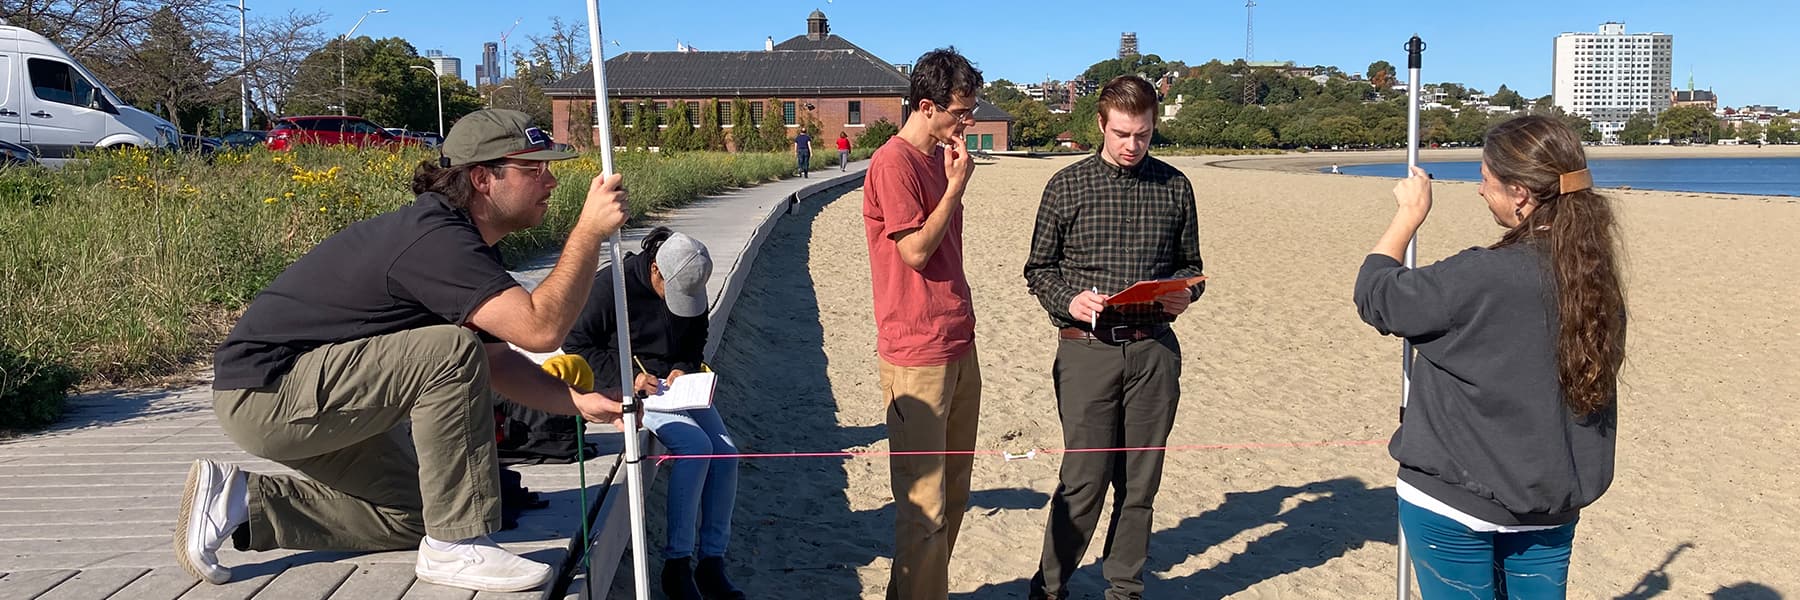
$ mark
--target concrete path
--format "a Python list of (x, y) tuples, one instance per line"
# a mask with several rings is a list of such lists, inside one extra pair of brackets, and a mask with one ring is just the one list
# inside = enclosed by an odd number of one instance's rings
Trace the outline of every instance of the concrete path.
[[(220, 560), (233, 568), (234, 581), (222, 586), (198, 584), (174, 563), (172, 540), (174, 514), (189, 463), (202, 457), (234, 463), (258, 473), (292, 473), (283, 466), (246, 454), (227, 438), (212, 415), (209, 386), (178, 389), (114, 391), (72, 398), (66, 415), (50, 430), (0, 443), (0, 600), (118, 598), (124, 600), (206, 599), (437, 599), (532, 599), (550, 597), (561, 589), (512, 594), (475, 593), (416, 581), (412, 572), (414, 551), (357, 554), (285, 551), (250, 553), (222, 550)], [(790, 204), (840, 186), (860, 185), (866, 161), (853, 163), (846, 174), (824, 169), (808, 179), (792, 178), (712, 196), (646, 220), (694, 236), (708, 246), (716, 264), (711, 282), (713, 327), (706, 354), (710, 358), (763, 239)], [(558, 566), (572, 581), (564, 590), (582, 591), (588, 578), (571, 561), (580, 536), (580, 482), (575, 465), (517, 466), (525, 486), (551, 501), (550, 507), (525, 513), (518, 528), (493, 536), (511, 551)], [(588, 497), (598, 508), (593, 580), (610, 583), (627, 543), (622, 470), (615, 470), (623, 440), (617, 432), (589, 433), (603, 454), (588, 461)], [(515, 275), (529, 287), (540, 282), (556, 259), (551, 256), (522, 267)], [(645, 228), (625, 232), (625, 250), (636, 251)], [(599, 585), (591, 597), (603, 598), (608, 585)]]

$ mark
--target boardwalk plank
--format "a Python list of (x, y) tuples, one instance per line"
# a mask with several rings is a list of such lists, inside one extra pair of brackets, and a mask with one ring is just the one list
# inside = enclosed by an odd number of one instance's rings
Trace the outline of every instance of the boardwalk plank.
[(329, 598), (336, 600), (392, 600), (403, 596), (414, 583), (414, 566), (411, 562), (404, 564), (359, 565)]
[(36, 598), (35, 600), (91, 600), (108, 598), (149, 572), (147, 568), (100, 568), (82, 570), (50, 591)]
[(197, 585), (202, 585), (180, 567), (166, 567), (151, 570), (116, 593), (113, 597), (122, 600), (175, 600)]
[(326, 600), (359, 568), (354, 564), (318, 563), (303, 565), (287, 569), (280, 574), (266, 587), (255, 596), (255, 600)]
[(55, 587), (75, 575), (77, 571), (65, 569), (47, 570), (15, 571), (0, 578), (0, 599), (30, 599)]
[(475, 592), (469, 590), (444, 586), (422, 581), (415, 581), (414, 585), (402, 596), (400, 600), (472, 600), (475, 596)]

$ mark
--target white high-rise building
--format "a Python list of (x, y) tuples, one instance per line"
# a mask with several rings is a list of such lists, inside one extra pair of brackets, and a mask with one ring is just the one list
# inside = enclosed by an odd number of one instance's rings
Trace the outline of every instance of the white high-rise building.
[(1616, 140), (1617, 133), (1632, 115), (1639, 112), (1659, 113), (1670, 106), (1672, 43), (1673, 35), (1661, 33), (1626, 33), (1624, 23), (1608, 22), (1600, 25), (1598, 33), (1562, 33), (1555, 38), (1554, 61), (1553, 103), (1568, 113), (1588, 118), (1606, 141)]
[(461, 73), (461, 61), (459, 57), (445, 56), (441, 50), (427, 50), (424, 57), (431, 62), (435, 72), (442, 76), (449, 76), (459, 80), (463, 80)]

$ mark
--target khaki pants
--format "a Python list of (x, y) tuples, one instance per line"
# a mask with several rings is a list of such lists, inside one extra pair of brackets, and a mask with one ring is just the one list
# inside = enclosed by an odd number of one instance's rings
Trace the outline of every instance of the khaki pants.
[[(973, 457), (969, 455), (894, 456), (890, 460), (892, 484), (896, 505), (895, 554), (887, 598), (894, 600), (945, 600), (948, 592), (948, 565), (969, 497)], [(886, 402), (891, 451), (965, 451), (974, 449), (978, 425), (981, 381), (976, 351), (972, 348), (964, 357), (943, 366), (902, 367), (880, 360), (880, 386)]]
[(487, 359), (477, 335), (463, 328), (445, 324), (321, 347), (300, 356), (283, 378), (263, 389), (214, 391), (214, 408), (225, 432), (247, 452), (293, 468), (307, 477), (249, 474), (249, 549), (353, 550), (364, 551), (414, 548), (426, 533), (440, 540), (458, 540), (493, 533), (501, 528), (494, 417)]

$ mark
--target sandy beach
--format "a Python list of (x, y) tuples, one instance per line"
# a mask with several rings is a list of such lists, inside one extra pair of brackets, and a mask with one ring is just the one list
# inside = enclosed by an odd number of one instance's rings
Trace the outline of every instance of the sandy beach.
[[(1395, 429), (1400, 345), (1358, 321), (1350, 299), (1356, 268), (1392, 214), (1391, 180), (1311, 174), (1319, 155), (1247, 158), (1183, 157), (1168, 160), (1194, 180), (1209, 293), (1175, 324), (1184, 349), (1183, 400), (1170, 444), (1218, 446), (1169, 454), (1147, 575), (1149, 598), (1373, 598), (1393, 595), (1395, 553), (1394, 464), (1380, 443)], [(1625, 238), (1631, 327), (1623, 382), (1617, 475), (1611, 491), (1583, 514), (1571, 572), (1571, 598), (1777, 598), (1800, 594), (1800, 577), (1790, 557), (1800, 556), (1800, 473), (1791, 464), (1800, 451), (1800, 321), (1794, 314), (1800, 283), (1800, 203), (1796, 199), (1627, 191), (1616, 193)], [(877, 381), (869, 276), (857, 191), (795, 208), (764, 245), (713, 365), (723, 375), (717, 402), (744, 452), (887, 449)], [(886, 458), (748, 459), (743, 462), (731, 553), (735, 578), (756, 598), (882, 598), (888, 577), (893, 512)], [(1075, 159), (1001, 159), (978, 167), (967, 196), (967, 271), (974, 290), (984, 391), (979, 449), (1014, 451), (1062, 446), (1049, 378), (1055, 334), (1020, 276), (1039, 196), (1049, 176)], [(1021, 598), (1036, 565), (1058, 457), (1041, 455), (1029, 461), (977, 460), (973, 499), (952, 563), (952, 599)], [(1435, 210), (1421, 233), (1420, 259), (1429, 262), (1500, 235), (1471, 183), (1439, 183)], [(1079, 598), (1099, 597), (1098, 536), (1073, 587)]]

